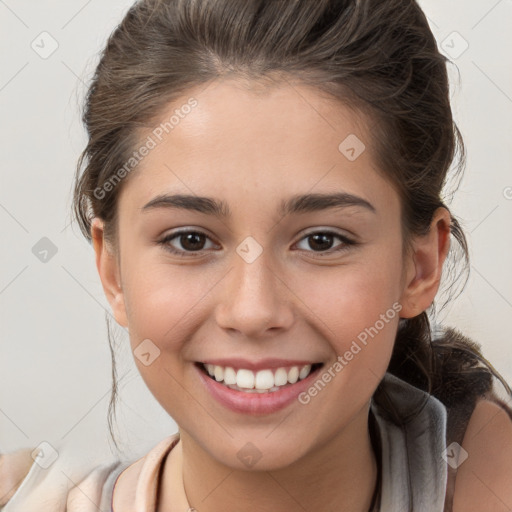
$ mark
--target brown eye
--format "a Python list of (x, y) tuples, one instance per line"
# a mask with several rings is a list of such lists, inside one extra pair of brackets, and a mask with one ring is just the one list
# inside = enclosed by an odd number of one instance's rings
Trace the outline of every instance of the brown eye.
[[(305, 250), (309, 252), (326, 253), (331, 253), (339, 251), (347, 250), (350, 246), (355, 245), (355, 242), (340, 234), (328, 231), (320, 231), (308, 234), (299, 242), (307, 241), (306, 248), (302, 247), (301, 250)], [(332, 249), (335, 238), (342, 241)]]
[(192, 232), (190, 233), (178, 235), (177, 239), (178, 238), (183, 248), (191, 251), (202, 250), (204, 247), (204, 235), (198, 233)]
[(318, 251), (327, 250), (331, 248), (333, 242), (334, 236), (327, 234), (315, 234), (308, 237), (309, 241), (309, 245), (313, 250)]
[(206, 241), (210, 239), (205, 233), (189, 230), (190, 231), (185, 231), (170, 233), (157, 243), (165, 247), (164, 248), (172, 253), (182, 256), (186, 256), (187, 253), (193, 253), (205, 250)]

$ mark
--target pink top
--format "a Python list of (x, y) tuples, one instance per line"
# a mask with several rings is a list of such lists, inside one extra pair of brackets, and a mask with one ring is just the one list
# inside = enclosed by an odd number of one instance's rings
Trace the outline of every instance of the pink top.
[(166, 483), (170, 486), (165, 489), (173, 497), (171, 507), (167, 512), (191, 512), (195, 509), (190, 507), (185, 492), (182, 479), (182, 446), (179, 442), (179, 432), (164, 439), (143, 457), (122, 471), (115, 482), (112, 500), (112, 512), (156, 512), (157, 500), (161, 492), (160, 483), (163, 473), (162, 469), (163, 463), (167, 460), (165, 471), (169, 473), (170, 478), (166, 478)]
[(30, 448), (0, 455), (0, 511), (5, 512), (156, 512), (156, 508), (164, 462), (168, 459), (168, 464), (165, 468), (172, 478), (167, 479), (171, 486), (166, 492), (172, 493), (173, 503), (170, 512), (185, 512), (194, 510), (188, 504), (182, 480), (182, 453), (178, 433), (167, 437), (154, 446), (147, 454), (137, 460), (124, 463), (117, 461), (79, 470), (73, 457), (67, 458), (63, 449), (61, 455), (51, 466), (45, 468), (33, 461)]

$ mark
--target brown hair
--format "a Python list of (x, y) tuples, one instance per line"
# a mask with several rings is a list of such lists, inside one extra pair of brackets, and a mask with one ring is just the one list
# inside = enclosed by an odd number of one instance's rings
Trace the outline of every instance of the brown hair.
[[(141, 128), (150, 126), (169, 103), (192, 87), (229, 75), (250, 80), (275, 77), (297, 79), (327, 93), (365, 114), (372, 124), (372, 144), (380, 171), (393, 183), (401, 197), (404, 247), (410, 242), (412, 236), (427, 232), (435, 210), (445, 205), (442, 195), (450, 167), (454, 161), (453, 176), (460, 177), (465, 161), (464, 146), (450, 108), (447, 60), (439, 51), (425, 16), (415, 0), (140, 0), (133, 5), (109, 38), (87, 94), (83, 116), (89, 139), (78, 163), (74, 199), (74, 212), (84, 236), (90, 241), (91, 217), (96, 216), (105, 221), (107, 238), (115, 243), (117, 198), (123, 183), (97, 194), (130, 157), (139, 140)], [(452, 398), (453, 381), (474, 396), (489, 391), (492, 375), (499, 376), (482, 356), (478, 345), (460, 337), (433, 337), (428, 315), (425, 311), (414, 318), (400, 320), (389, 371), (408, 382), (437, 396), (447, 405)], [(463, 288), (469, 273), (467, 241), (458, 220), (452, 214), (451, 235), (458, 245), (452, 243), (446, 269), (449, 278), (447, 291), (453, 292), (457, 283)], [(116, 395), (115, 360), (109, 331), (114, 380), (109, 413), (110, 423)], [(461, 255), (465, 259), (462, 273), (455, 263)]]

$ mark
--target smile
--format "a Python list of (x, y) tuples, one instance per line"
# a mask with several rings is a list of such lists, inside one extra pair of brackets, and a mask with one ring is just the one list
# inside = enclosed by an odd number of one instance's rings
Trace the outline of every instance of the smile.
[(259, 415), (270, 414), (282, 409), (293, 402), (301, 392), (308, 388), (324, 363), (316, 363), (265, 368), (254, 370), (197, 362), (193, 365), (197, 368), (200, 379), (209, 395), (222, 405), (233, 411), (250, 415)]
[(293, 384), (308, 377), (311, 372), (316, 370), (323, 363), (316, 363), (300, 366), (281, 367), (274, 369), (263, 369), (256, 372), (248, 369), (240, 369), (236, 370), (231, 367), (223, 367), (218, 365), (208, 364), (202, 364), (203, 370), (214, 380), (232, 389), (248, 393), (262, 393), (275, 392), (282, 388)]

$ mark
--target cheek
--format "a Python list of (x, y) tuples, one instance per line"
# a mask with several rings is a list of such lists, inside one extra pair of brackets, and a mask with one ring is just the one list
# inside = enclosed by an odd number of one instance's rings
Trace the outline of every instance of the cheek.
[[(201, 271), (199, 266), (192, 270), (190, 266), (186, 268), (173, 265), (153, 265), (142, 271), (134, 265), (129, 284), (125, 296), (130, 333), (137, 338), (148, 338), (158, 340), (162, 343), (169, 343), (175, 340), (179, 343), (180, 337), (177, 333), (187, 330), (187, 326), (197, 313), (197, 309), (214, 286), (215, 281), (204, 269)], [(166, 350), (178, 349), (180, 347), (166, 346)]]
[[(190, 378), (184, 373), (192, 371), (182, 362), (190, 337), (198, 323), (202, 305), (216, 281), (203, 270), (192, 271), (190, 267), (185, 268), (174, 265), (158, 264), (138, 261), (134, 258), (126, 258), (124, 271), (126, 276), (125, 302), (127, 311), (130, 341), (135, 363), (142, 378), (153, 395), (164, 408), (180, 418), (183, 407), (190, 406), (182, 385)], [(145, 359), (143, 355), (149, 352), (150, 356)]]
[(336, 355), (344, 357), (351, 367), (364, 368), (381, 376), (386, 368), (392, 351), (402, 307), (399, 301), (400, 295), (400, 259), (390, 253), (387, 259), (384, 253), (374, 260), (336, 268), (329, 272), (318, 273), (315, 279), (303, 281), (294, 290), (303, 300), (310, 312), (310, 321), (321, 330), (321, 336), (328, 340)]

